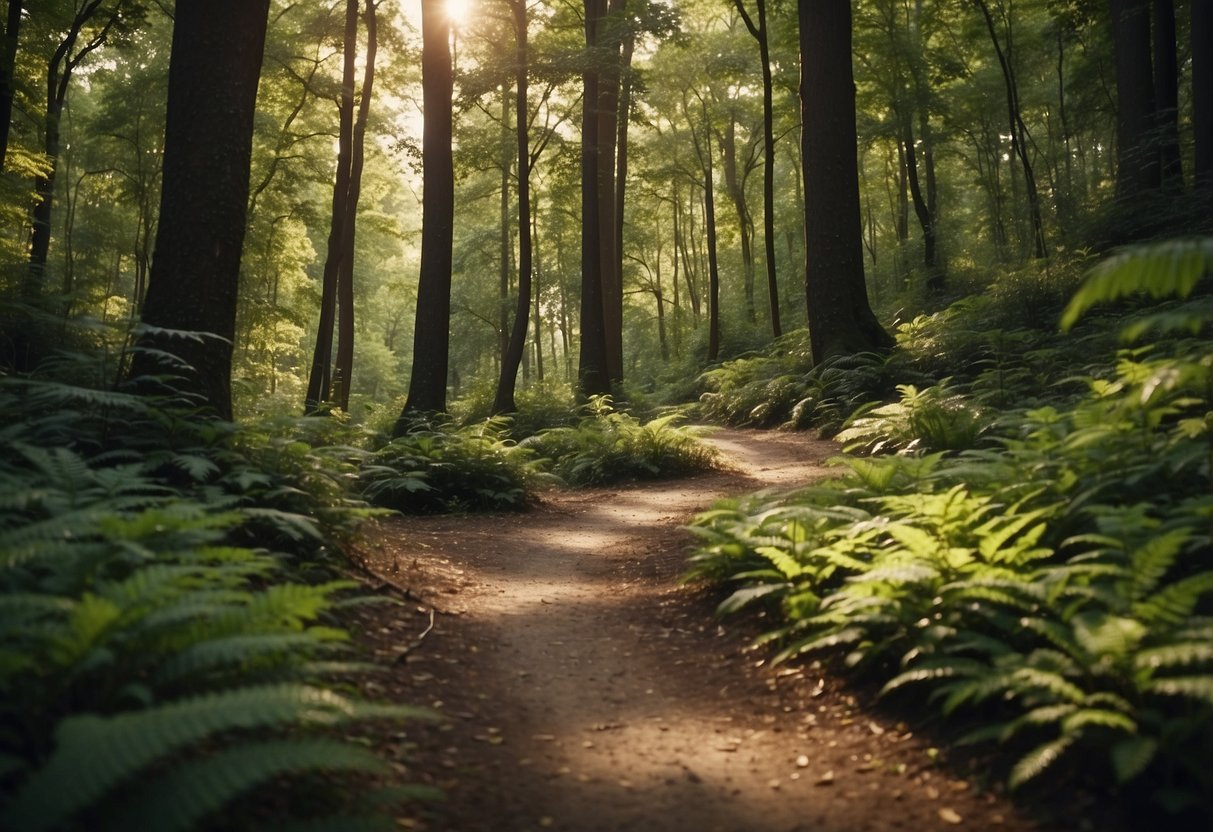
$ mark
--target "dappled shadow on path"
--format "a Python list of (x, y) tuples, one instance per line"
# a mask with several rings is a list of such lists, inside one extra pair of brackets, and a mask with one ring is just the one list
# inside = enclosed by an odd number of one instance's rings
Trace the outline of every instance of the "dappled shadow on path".
[[(411, 726), (391, 744), (410, 776), (431, 780), (448, 791), (449, 801), (408, 824), (420, 829), (465, 832), (543, 829), (666, 832), (764, 832), (944, 829), (960, 821), (968, 828), (1032, 829), (1003, 800), (977, 793), (973, 783), (948, 773), (909, 728), (866, 713), (840, 685), (810, 666), (770, 669), (733, 633), (710, 619), (710, 601), (701, 590), (677, 584), (690, 538), (680, 525), (719, 495), (755, 488), (755, 471), (789, 484), (820, 475), (820, 461), (835, 451), (831, 445), (729, 432), (720, 438), (740, 470), (693, 480), (551, 495), (536, 512), (512, 516), (399, 519), (385, 522), (367, 558), (373, 569), (441, 611), (434, 634), (387, 683), (388, 693), (404, 701), (431, 704), (450, 718), (437, 726)], [(382, 626), (379, 644), (388, 653), (396, 630)]]

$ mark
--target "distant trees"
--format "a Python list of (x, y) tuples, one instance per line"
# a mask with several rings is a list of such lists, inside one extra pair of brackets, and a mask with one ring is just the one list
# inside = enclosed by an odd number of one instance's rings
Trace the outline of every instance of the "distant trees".
[(231, 366), (242, 247), (245, 233), (253, 123), (270, 0), (178, 0), (175, 11), (165, 136), (163, 186), (154, 259), (140, 331), (129, 374), (142, 389), (175, 391), (222, 419), (232, 419)]

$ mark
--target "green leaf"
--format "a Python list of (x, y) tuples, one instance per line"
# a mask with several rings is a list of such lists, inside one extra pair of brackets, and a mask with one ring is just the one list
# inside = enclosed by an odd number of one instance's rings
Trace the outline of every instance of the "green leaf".
[(1013, 768), (1008, 779), (1008, 785), (1013, 790), (1018, 788), (1027, 782), (1039, 776), (1050, 767), (1070, 748), (1074, 741), (1072, 737), (1064, 736), (1040, 745), (1020, 759)]
[(129, 807), (112, 819), (111, 824), (115, 830), (146, 830), (150, 832), (185, 832), (196, 827), (199, 822), (238, 796), (279, 775), (312, 771), (356, 771), (368, 774), (383, 773), (387, 765), (370, 751), (336, 740), (312, 739), (271, 741), (245, 744), (225, 749), (207, 758), (176, 766), (166, 774), (143, 783), (123, 802)]
[(1123, 784), (1139, 776), (1156, 757), (1158, 750), (1158, 742), (1155, 738), (1140, 736), (1131, 736), (1121, 739), (1112, 745), (1110, 755), (1117, 781)]

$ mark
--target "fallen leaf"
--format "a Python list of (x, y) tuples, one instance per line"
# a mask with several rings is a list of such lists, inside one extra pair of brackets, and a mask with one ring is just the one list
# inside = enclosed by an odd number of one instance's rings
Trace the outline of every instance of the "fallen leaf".
[(949, 824), (956, 825), (961, 824), (963, 819), (955, 810), (946, 807), (939, 810), (938, 814), (941, 820)]

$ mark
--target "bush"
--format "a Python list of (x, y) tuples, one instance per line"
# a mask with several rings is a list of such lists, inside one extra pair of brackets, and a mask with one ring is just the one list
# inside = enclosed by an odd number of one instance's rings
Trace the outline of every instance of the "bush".
[[(358, 719), (419, 716), (414, 708), (367, 704), (336, 692), (332, 674), (361, 669), (349, 660), (349, 635), (333, 619), (351, 587), (346, 582), (300, 583), (295, 558), (250, 545), (265, 538), (322, 540), (322, 530), (308, 519), (267, 502), (282, 497), (304, 504), (279, 474), (258, 469), (239, 448), (234, 426), (198, 420), (145, 399), (52, 383), (0, 381), (0, 686), (0, 811), (5, 829), (117, 828), (190, 829), (268, 785), (286, 789), (307, 782), (311, 813), (340, 812), (346, 798), (334, 790), (322, 795), (305, 776), (320, 772), (384, 772), (387, 765), (365, 750), (316, 731)], [(348, 817), (344, 821), (394, 828), (390, 818)], [(246, 450), (260, 444), (245, 434)]]
[[(951, 434), (954, 423), (916, 420), (922, 410), (968, 412), (964, 399), (950, 402), (948, 388), (903, 389), (903, 403), (854, 420), (852, 438), (871, 450), (894, 448), (919, 452), (874, 459), (845, 458), (846, 474), (833, 481), (785, 494), (763, 494), (719, 504), (695, 522), (699, 538), (691, 575), (735, 585), (719, 610), (724, 615), (759, 603), (780, 612), (781, 625), (763, 638), (780, 645), (778, 661), (821, 650), (840, 652), (846, 664), (884, 677), (886, 693), (923, 688), (945, 714), (975, 708), (985, 721), (968, 739), (1013, 742), (1021, 755), (1009, 775), (1013, 787), (1032, 780), (1069, 755), (1107, 762), (1100, 773), (1111, 783), (1145, 782), (1166, 810), (1213, 819), (1213, 779), (1204, 760), (1213, 730), (1213, 353), (1207, 339), (1175, 339), (1119, 352), (1114, 369), (1077, 377), (1088, 391), (1079, 399), (1004, 411), (996, 421), (969, 411), (964, 425), (984, 421), (984, 447), (938, 441), (940, 424)], [(1173, 292), (1189, 296), (1213, 259), (1205, 245), (1170, 244), (1101, 268), (1075, 299), (1067, 324), (1089, 306), (1158, 283), (1161, 268)], [(1126, 328), (1129, 337), (1147, 331), (1203, 331), (1212, 319), (1200, 297)], [(924, 454), (927, 444), (962, 449)]]
[(713, 468), (717, 463), (717, 455), (714, 449), (698, 441), (701, 429), (677, 425), (682, 417), (674, 413), (642, 423), (629, 414), (615, 410), (607, 397), (597, 397), (590, 402), (589, 413), (576, 426), (549, 430), (523, 442), (523, 446), (549, 461), (552, 471), (564, 481), (577, 485), (597, 485), (629, 480), (673, 477)]
[(475, 425), (456, 427), (449, 423), (435, 425), (419, 423), (417, 427), (378, 450), (362, 467), (359, 481), (361, 492), (375, 505), (408, 513), (421, 514), (466, 511), (521, 510), (531, 502), (540, 476), (531, 451), (504, 439), (506, 420), (494, 419)]

